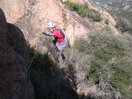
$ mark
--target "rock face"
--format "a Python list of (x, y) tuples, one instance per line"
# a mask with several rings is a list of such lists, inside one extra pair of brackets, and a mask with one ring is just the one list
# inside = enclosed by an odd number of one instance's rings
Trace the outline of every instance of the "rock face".
[(29, 2), (28, 0), (0, 0), (0, 9), (1, 7), (4, 11), (7, 18), (7, 22), (14, 23), (20, 18), (24, 15), (27, 9)]
[[(41, 47), (42, 45), (39, 39), (43, 39), (42, 38), (41, 32), (46, 31), (47, 27), (47, 24), (50, 22), (54, 22), (57, 26), (61, 27), (66, 34), (68, 39), (69, 39), (70, 44), (73, 45), (75, 41), (75, 38), (82, 36), (84, 36), (93, 29), (100, 27), (104, 26), (106, 25), (102, 22), (92, 22), (81, 17), (79, 15), (74, 12), (72, 12), (67, 9), (65, 9), (63, 2), (68, 0), (49, 0), (51, 1), (43, 0), (20, 0), (20, 3), (18, 0), (13, 2), (10, 1), (10, 0), (2, 0), (0, 4), (1, 4), (0, 7), (5, 11), (7, 18), (8, 21), (12, 23), (16, 23), (17, 26), (21, 29), (24, 34), (26, 38), (32, 46), (35, 46), (39, 44)], [(89, 4), (87, 5), (91, 8), (95, 8), (86, 0), (71, 0), (71, 1), (82, 4)], [(38, 48), (36, 49), (43, 50), (43, 48)], [(12, 6), (8, 6), (10, 2), (10, 4)], [(9, 1), (9, 3), (7, 2)], [(12, 5), (16, 5), (14, 6)], [(14, 11), (11, 11), (12, 10)]]
[[(85, 37), (87, 34), (89, 32), (96, 28), (107, 26), (102, 22), (93, 22), (84, 18), (80, 16), (75, 12), (70, 11), (66, 9), (63, 3), (63, 2), (68, 0), (0, 0), (0, 7), (5, 13), (8, 22), (12, 23), (12, 24), (7, 24), (4, 15), (2, 11), (0, 13), (0, 46), (1, 44), (0, 53), (0, 99), (5, 97), (10, 98), (16, 88), (24, 78), (26, 78), (26, 74), (28, 66), (27, 65), (27, 56), (25, 48), (26, 47), (26, 43), (25, 38), (29, 43), (29, 44), (38, 50), (43, 52), (46, 50), (44, 46), (44, 37), (41, 32), (47, 31), (47, 25), (49, 22), (53, 22), (62, 29), (65, 33), (70, 43), (70, 46), (74, 44), (77, 37)], [(25, 79), (22, 85), (23, 85), (21, 92), (17, 95), (17, 99), (33, 99), (33, 90), (32, 85), (31, 85), (29, 80)], [(114, 28), (115, 22), (112, 18), (108, 13), (101, 11), (100, 12), (104, 18), (110, 19), (110, 26), (114, 31), (114, 32), (118, 34), (118, 31)], [(82, 4), (88, 4), (89, 8), (96, 9), (86, 0), (71, 0), (71, 1)], [(22, 32), (17, 28), (18, 26), (22, 31)], [(11, 25), (13, 24), (17, 26)]]
[[(25, 47), (26, 49), (26, 42), (22, 33), (21, 30), (14, 25), (10, 24), (7, 23), (3, 12), (0, 8), (0, 10), (0, 46), (1, 46), (0, 49), (0, 99), (33, 99), (34, 95), (33, 87), (32, 86), (28, 78), (27, 77), (27, 67), (28, 69), (27, 63), (28, 65), (27, 61), (26, 63), (27, 55)], [(20, 88), (19, 90), (17, 89)], [(17, 92), (19, 93), (16, 93)]]

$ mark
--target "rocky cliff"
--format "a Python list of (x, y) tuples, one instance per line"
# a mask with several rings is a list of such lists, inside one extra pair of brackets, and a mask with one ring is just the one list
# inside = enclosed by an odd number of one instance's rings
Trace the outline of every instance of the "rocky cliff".
[[(93, 22), (89, 20), (87, 20), (79, 16), (77, 13), (69, 11), (70, 10), (66, 9), (63, 3), (64, 1), (68, 1), (66, 0), (52, 0), (48, 1), (42, 0), (22, 0), (24, 1), (18, 0), (12, 0), (14, 1), (8, 0), (9, 1), (1, 0), (0, 3), (0, 7), (4, 10), (5, 14), (7, 17), (7, 21), (11, 23), (13, 23), (20, 27), (24, 34), (26, 38), (32, 46), (38, 45), (37, 43), (41, 44), (42, 43), (37, 41), (41, 38), (41, 32), (46, 31), (47, 25), (49, 22), (53, 22), (64, 30), (68, 38), (71, 45), (73, 45), (76, 37), (85, 35), (89, 32), (96, 27), (96, 28), (105, 26), (106, 25), (102, 22)], [(100, 11), (103, 17), (106, 18), (106, 17), (111, 20), (110, 21), (112, 29), (113, 30), (118, 34), (118, 32), (114, 27), (115, 23), (116, 24), (113, 18), (106, 12), (102, 11), (102, 12)], [(90, 8), (94, 8), (95, 9), (87, 0), (80, 0), (82, 1), (76, 0), (71, 0), (71, 1), (82, 4), (87, 4)]]
[(0, 99), (33, 99), (34, 95), (34, 91), (29, 79), (27, 76), (28, 65), (27, 60), (28, 58), (26, 48), (26, 42), (22, 32), (21, 31), (18, 27), (12, 24), (7, 23), (3, 12), (0, 8), (0, 38), (1, 36), (0, 43), (0, 80)]
[[(34, 47), (37, 51), (45, 52), (46, 48), (44, 42), (44, 37), (40, 34), (45, 31), (46, 31), (48, 22), (53, 22), (60, 27), (61, 27), (66, 34), (69, 41), (72, 46), (75, 42), (76, 37), (84, 37), (91, 31), (97, 28), (103, 27), (107, 25), (103, 21), (99, 22), (94, 22), (88, 19), (84, 18), (83, 18), (76, 13), (69, 10), (64, 7), (66, 6), (62, 3), (68, 0), (0, 0), (0, 6), (1, 10), (0, 15), (0, 38), (1, 36), (0, 43), (1, 47), (0, 52), (0, 76), (1, 74), (0, 81), (0, 98), (4, 98), (17, 97), (17, 99), (33, 99), (34, 95), (33, 93), (34, 93), (32, 86), (27, 76), (28, 64), (28, 57), (25, 49), (27, 45), (26, 42), (29, 42), (30, 45)], [(107, 18), (111, 20), (109, 26), (113, 29), (116, 34), (118, 34), (118, 32), (114, 26), (116, 23), (112, 17), (106, 12), (102, 11), (99, 12), (101, 13), (103, 18)], [(72, 1), (81, 4), (86, 4), (91, 8), (98, 10), (92, 6), (87, 0), (70, 0)], [(83, 87), (78, 87), (77, 93), (81, 94), (85, 94), (85, 92), (82, 92), (82, 89), (78, 89)], [(17, 94), (16, 93), (17, 88), (19, 88), (19, 84), (21, 86), (22, 84), (21, 92)], [(2, 11), (3, 10), (5, 13), (5, 15), (7, 19), (7, 23)], [(14, 24), (16, 25), (11, 25)]]

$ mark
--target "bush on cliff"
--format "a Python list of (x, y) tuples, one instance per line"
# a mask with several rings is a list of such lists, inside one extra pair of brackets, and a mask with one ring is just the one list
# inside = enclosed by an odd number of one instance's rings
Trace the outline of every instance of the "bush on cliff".
[(69, 1), (67, 1), (63, 3), (66, 5), (67, 9), (68, 8), (72, 11), (76, 11), (80, 16), (90, 18), (94, 21), (100, 22), (102, 19), (101, 14), (97, 11), (93, 9), (89, 9), (87, 5), (83, 4), (77, 4), (73, 2)]
[[(132, 37), (129, 35), (119, 34), (121, 35), (116, 35), (107, 27), (104, 28), (95, 30), (88, 35), (88, 39), (83, 39), (81, 38), (77, 40), (74, 49), (71, 50), (73, 51), (70, 51), (70, 57), (67, 59), (70, 59), (74, 66), (79, 66), (79, 70), (85, 73), (86, 79), (88, 78), (91, 83), (99, 85), (103, 82), (102, 81), (101, 79), (103, 78), (114, 88), (122, 93), (123, 97), (124, 98), (128, 99), (132, 98), (132, 90), (131, 92), (132, 84), (132, 59)], [(111, 89), (107, 89), (110, 91), (115, 90)], [(106, 89), (107, 88), (103, 88), (101, 85), (102, 89)]]

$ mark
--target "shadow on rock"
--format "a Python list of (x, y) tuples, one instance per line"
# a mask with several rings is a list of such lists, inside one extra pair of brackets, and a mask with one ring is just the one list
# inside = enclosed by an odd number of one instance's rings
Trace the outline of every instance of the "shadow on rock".
[(22, 32), (18, 27), (12, 24), (6, 22), (6, 19), (3, 11), (0, 8), (0, 47), (1, 45), (0, 50), (0, 99), (33, 99), (34, 97), (34, 90), (30, 81), (27, 75), (28, 65), (28, 54), (26, 41)]
[(32, 50), (30, 51), (32, 56), (34, 55), (31, 53), (35, 53), (36, 55), (32, 65), (31, 72), (31, 80), (33, 84), (35, 91), (35, 99), (78, 99), (78, 97), (77, 93), (76, 93), (74, 88), (75, 88), (74, 86), (68, 78), (64, 70), (64, 69), (58, 67), (56, 63), (53, 63), (52, 59), (51, 61), (47, 53), (46, 54), (42, 54), (36, 51), (33, 48), (29, 50)]

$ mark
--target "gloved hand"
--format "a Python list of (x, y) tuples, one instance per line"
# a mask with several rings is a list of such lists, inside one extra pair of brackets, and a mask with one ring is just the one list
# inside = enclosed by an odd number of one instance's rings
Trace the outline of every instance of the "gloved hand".
[(42, 34), (48, 35), (50, 33), (46, 32), (42, 32)]

